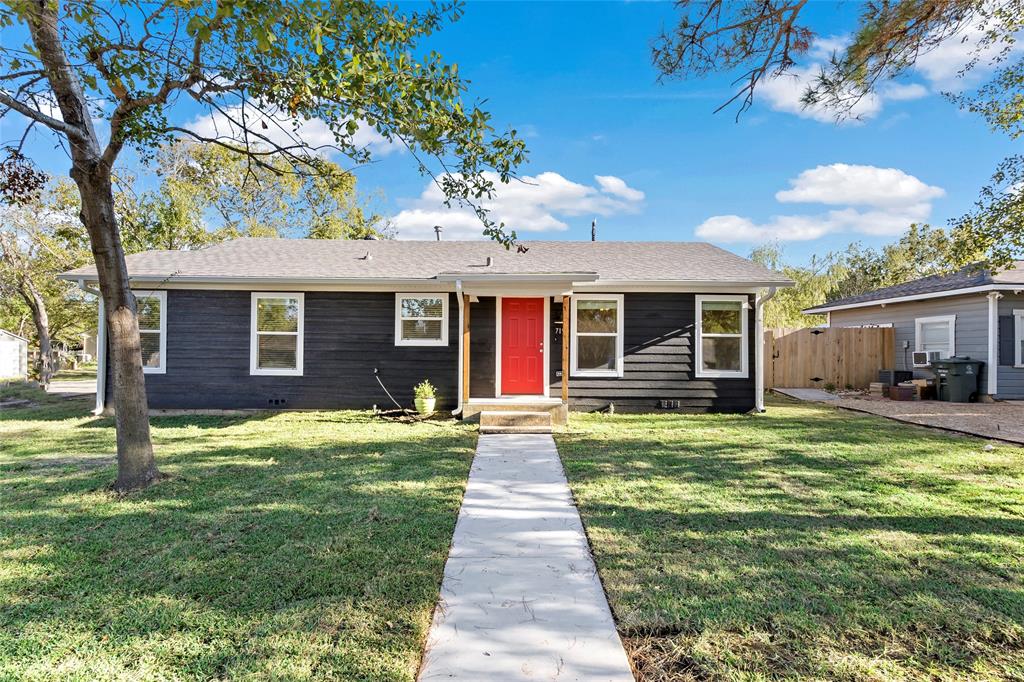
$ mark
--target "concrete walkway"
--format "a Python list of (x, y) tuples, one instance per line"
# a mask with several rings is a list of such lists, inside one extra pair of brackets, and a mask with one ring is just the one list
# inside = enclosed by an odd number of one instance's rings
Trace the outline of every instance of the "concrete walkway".
[(810, 388), (773, 388), (772, 390), (780, 394), (803, 401), (834, 401), (840, 398), (836, 395), (820, 389)]
[(457, 680), (498, 682), (508, 680), (563, 680), (631, 682), (633, 678), (596, 571), (578, 512), (573, 503), (553, 439), (548, 435), (481, 435), (460, 513), (419, 680)]

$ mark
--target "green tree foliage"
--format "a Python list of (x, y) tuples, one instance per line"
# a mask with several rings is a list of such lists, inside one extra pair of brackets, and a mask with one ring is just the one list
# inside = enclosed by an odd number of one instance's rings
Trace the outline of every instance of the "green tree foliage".
[[(997, 67), (992, 77), (971, 92), (944, 94), (963, 109), (980, 114), (993, 129), (1017, 140), (1024, 131), (1024, 58), (1015, 47), (1024, 25), (1024, 0), (871, 0), (862, 4), (858, 25), (849, 44), (834, 55), (802, 96), (805, 106), (821, 106), (833, 112), (838, 121), (851, 116), (857, 103), (880, 85), (907, 72), (922, 55), (944, 43), (964, 41), (969, 32), (974, 39), (972, 56), (964, 67), (963, 74), (980, 65)], [(718, 71), (739, 72), (737, 92), (718, 109), (739, 102), (737, 116), (753, 105), (756, 90), (764, 81), (790, 73), (811, 48), (817, 35), (803, 20), (808, 0), (681, 0), (676, 3), (680, 14), (677, 24), (660, 35), (653, 48), (653, 59), (663, 78), (694, 78)], [(1024, 194), (1020, 180), (1024, 179), (1024, 156), (1010, 156), (997, 169), (990, 184), (983, 189), (974, 210), (951, 224), (950, 236), (957, 245), (951, 266), (983, 253), (992, 267), (1006, 266), (1024, 250)]]
[(56, 274), (88, 262), (90, 255), (87, 241), (78, 226), (76, 188), (68, 181), (53, 183), (16, 205), (7, 205), (0, 214), (0, 327), (25, 335), (40, 353), (40, 362), (33, 372), (45, 384), (56, 369), (51, 363), (53, 346), (57, 343), (73, 345), (80, 341), (80, 334), (95, 329), (96, 301), (82, 292), (73, 284), (57, 279)]
[(782, 246), (777, 243), (768, 243), (755, 248), (750, 255), (751, 260), (781, 272), (795, 283), (792, 287), (780, 288), (772, 299), (765, 305), (764, 318), (766, 328), (796, 328), (821, 325), (827, 321), (824, 315), (804, 315), (801, 310), (825, 303), (829, 295), (848, 273), (841, 257), (831, 254), (823, 256), (813, 256), (807, 265), (800, 266), (785, 264)]
[(765, 309), (765, 324), (769, 327), (800, 327), (821, 325), (827, 321), (825, 315), (803, 315), (802, 310), (843, 298), (929, 276), (947, 273), (950, 269), (975, 266), (981, 259), (982, 251), (963, 251), (963, 246), (945, 230), (924, 225), (913, 225), (899, 239), (878, 249), (864, 246), (859, 243), (850, 244), (844, 251), (813, 257), (807, 265), (785, 264), (783, 249), (777, 242), (756, 247), (750, 255), (752, 260), (783, 273), (796, 283), (793, 287), (780, 289)]
[(975, 265), (984, 259), (984, 250), (966, 249), (967, 243), (958, 241), (948, 231), (926, 225), (913, 224), (897, 241), (877, 249), (864, 247), (859, 243), (852, 244), (841, 257), (846, 273), (827, 294), (828, 301), (866, 293), (878, 288), (886, 287), (929, 276), (947, 273), (952, 270)]
[(338, 164), (322, 158), (312, 158), (307, 161), (316, 167), (317, 173), (294, 173), (287, 158), (279, 155), (265, 157), (261, 164), (254, 164), (245, 156), (219, 145), (183, 141), (163, 147), (157, 157), (156, 172), (161, 181), (159, 190), (148, 194), (145, 200), (158, 210), (153, 214), (158, 226), (171, 227), (171, 234), (182, 233), (197, 237), (203, 232), (207, 241), (241, 236), (262, 237), (303, 237), (333, 239), (349, 239), (383, 235), (388, 229), (380, 215), (367, 215), (357, 194), (355, 176), (342, 170)]
[[(473, 206), (484, 233), (509, 247), (516, 240), (479, 205), (496, 189), (488, 171), (507, 183), (525, 157), (525, 146), (512, 130), (496, 133), (485, 110), (463, 101), (467, 86), (453, 66), (420, 43), (462, 12), (458, 3), (431, 4), (420, 10), (401, 9), (371, 0), (224, 0), (209, 2), (10, 0), (0, 6), (0, 106), (0, 116), (18, 114), (32, 126), (44, 126), (60, 137), (71, 158), (71, 175), (80, 193), (82, 223), (91, 241), (104, 302), (117, 395), (118, 477), (114, 489), (125, 491), (145, 486), (160, 478), (153, 458), (135, 298), (131, 291), (114, 203), (112, 170), (126, 145), (146, 159), (171, 140), (183, 138), (216, 144), (246, 156), (251, 165), (271, 168), (271, 158), (286, 158), (295, 174), (319, 174), (318, 152), (329, 146), (358, 165), (371, 161), (372, 153), (358, 133), (368, 129), (389, 141), (405, 145), (423, 173), (435, 174), (448, 202)], [(221, 117), (223, 128), (172, 121), (171, 108), (183, 98), (208, 117)], [(327, 146), (302, 135), (302, 121), (320, 121), (332, 137)], [(109, 127), (97, 127), (93, 119), (103, 119)]]

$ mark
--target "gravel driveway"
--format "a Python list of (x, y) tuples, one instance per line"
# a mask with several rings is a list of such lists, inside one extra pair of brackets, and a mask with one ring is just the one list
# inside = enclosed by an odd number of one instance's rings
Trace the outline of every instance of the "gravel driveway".
[(865, 396), (861, 397), (844, 397), (827, 403), (835, 406), (882, 416), (900, 421), (945, 429), (986, 438), (993, 438), (1024, 445), (1024, 401), (1006, 401), (991, 403), (955, 403), (935, 401), (915, 401), (905, 402)]

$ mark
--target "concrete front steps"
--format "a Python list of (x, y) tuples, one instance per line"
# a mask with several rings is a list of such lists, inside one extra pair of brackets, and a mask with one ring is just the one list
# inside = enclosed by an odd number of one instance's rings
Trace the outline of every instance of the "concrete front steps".
[(479, 412), (480, 425), (478, 431), (482, 434), (509, 433), (548, 434), (552, 433), (552, 415), (546, 411), (518, 411), (508, 410), (494, 411), (488, 410)]

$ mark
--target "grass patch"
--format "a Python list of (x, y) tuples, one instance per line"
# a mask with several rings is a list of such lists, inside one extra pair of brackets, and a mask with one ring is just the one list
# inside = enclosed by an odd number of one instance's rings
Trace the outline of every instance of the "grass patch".
[(95, 380), (97, 375), (97, 363), (83, 363), (76, 369), (69, 368), (61, 369), (54, 377), (55, 380), (66, 381), (86, 381)]
[(62, 401), (60, 405), (0, 411), (0, 679), (55, 680), (288, 679), (413, 680), (420, 658), (474, 448), (475, 434), (458, 423), (386, 424), (360, 412), (309, 412), (237, 417), (162, 417), (151, 420), (159, 467), (172, 477), (145, 491), (119, 499), (106, 490), (115, 475), (113, 422), (86, 416), (88, 401)]
[(1024, 451), (1011, 446), (985, 450), (983, 441), (946, 435), (881, 419), (786, 402), (773, 404), (766, 415), (574, 415), (571, 431), (556, 438), (621, 633), (642, 680), (772, 679), (801, 677), (840, 680), (983, 680), (1024, 679)]
[[(0, 403), (12, 401), (29, 401), (33, 406), (44, 405), (55, 405), (66, 402), (67, 398), (49, 394), (34, 381), (27, 381), (20, 379), (0, 382)], [(79, 402), (79, 407), (84, 403)]]

